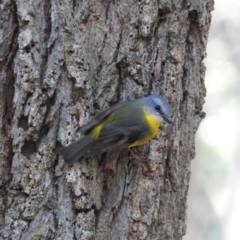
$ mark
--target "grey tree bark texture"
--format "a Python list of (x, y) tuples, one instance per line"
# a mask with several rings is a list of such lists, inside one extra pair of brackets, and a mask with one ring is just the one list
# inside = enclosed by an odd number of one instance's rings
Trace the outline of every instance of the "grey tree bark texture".
[[(120, 1), (102, 0), (61, 0), (2, 0), (0, 4), (0, 137), (0, 239), (142, 239), (179, 240), (186, 232), (186, 218), (187, 194), (190, 175), (190, 164), (195, 154), (194, 137), (203, 115), (202, 109), (205, 93), (204, 81), (205, 69), (203, 60), (206, 55), (206, 45), (213, 7), (213, 0), (184, 0), (180, 1), (162, 0), (124, 0)], [(150, 143), (133, 150), (140, 160), (133, 156), (126, 150), (111, 152), (77, 162), (70, 166), (65, 164), (59, 152), (62, 147), (80, 138), (79, 127), (100, 111), (117, 102), (149, 95), (150, 93), (160, 94), (170, 102), (173, 110), (173, 125), (163, 124), (160, 132)], [(148, 163), (143, 163), (140, 159), (145, 159)]]

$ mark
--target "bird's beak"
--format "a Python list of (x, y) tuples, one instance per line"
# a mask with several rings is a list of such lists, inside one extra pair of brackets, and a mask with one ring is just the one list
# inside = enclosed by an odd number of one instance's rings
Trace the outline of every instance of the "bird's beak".
[(162, 116), (164, 120), (165, 120), (169, 123), (172, 123), (171, 119), (169, 119), (171, 118), (165, 115), (164, 115)]

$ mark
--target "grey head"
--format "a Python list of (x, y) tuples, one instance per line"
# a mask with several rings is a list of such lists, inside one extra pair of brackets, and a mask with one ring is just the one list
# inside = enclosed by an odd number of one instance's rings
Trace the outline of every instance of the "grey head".
[(167, 101), (163, 98), (159, 96), (155, 95), (151, 95), (149, 96), (144, 98), (144, 101), (147, 108), (147, 111), (151, 114), (155, 115), (159, 120), (160, 122), (162, 118), (163, 119), (169, 123), (173, 122), (171, 120), (171, 114), (172, 112), (171, 107)]

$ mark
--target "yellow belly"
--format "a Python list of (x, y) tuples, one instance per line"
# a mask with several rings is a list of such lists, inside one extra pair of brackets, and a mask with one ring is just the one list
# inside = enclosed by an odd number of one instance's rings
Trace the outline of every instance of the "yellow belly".
[(130, 145), (129, 147), (133, 147), (145, 144), (147, 142), (153, 138), (157, 133), (159, 129), (160, 125), (160, 124), (159, 120), (154, 117), (154, 115), (149, 115), (146, 110), (144, 106), (143, 108), (143, 112), (146, 123), (148, 125), (149, 129), (149, 133), (141, 139)]

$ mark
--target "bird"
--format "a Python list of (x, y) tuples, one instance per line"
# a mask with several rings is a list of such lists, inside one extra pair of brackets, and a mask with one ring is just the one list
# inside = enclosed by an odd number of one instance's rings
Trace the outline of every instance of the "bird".
[(83, 157), (88, 157), (115, 149), (127, 147), (131, 148), (145, 144), (154, 137), (157, 133), (163, 120), (171, 124), (171, 107), (167, 101), (163, 97), (156, 95), (150, 95), (138, 99), (122, 102), (112, 106), (97, 115), (88, 123), (80, 128), (80, 131), (86, 135), (80, 139), (67, 146), (62, 148), (61, 153), (66, 163), (70, 164)]

